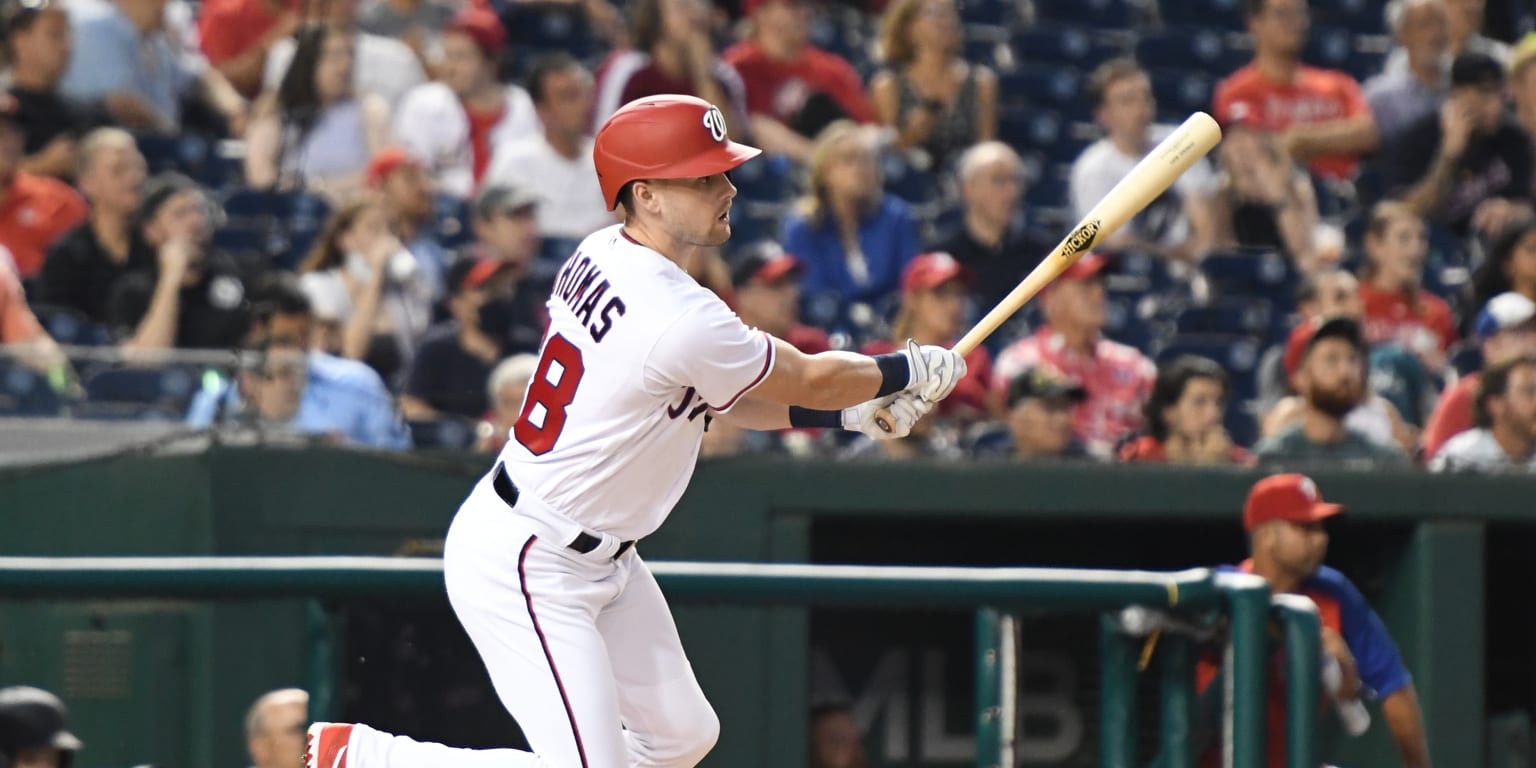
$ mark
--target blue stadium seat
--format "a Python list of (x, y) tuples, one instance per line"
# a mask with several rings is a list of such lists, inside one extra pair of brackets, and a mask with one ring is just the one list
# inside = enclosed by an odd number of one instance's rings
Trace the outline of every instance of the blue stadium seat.
[(776, 203), (788, 202), (795, 194), (793, 162), (783, 155), (762, 158), (745, 164), (730, 172), (731, 181), (738, 187), (738, 199)]
[(1140, 297), (1133, 294), (1122, 294), (1108, 293), (1105, 300), (1105, 317), (1104, 334), (1114, 340), (1134, 347), (1145, 352), (1151, 349), (1160, 335), (1160, 329), (1146, 318), (1139, 317), (1138, 302)]
[(452, 196), (442, 195), (437, 198), (434, 204), (435, 212), (435, 239), (443, 248), (452, 249), (464, 246), (473, 241), (472, 212), (469, 202)]
[(1265, 336), (1273, 325), (1271, 305), (1267, 300), (1255, 298), (1228, 298), (1214, 300), (1208, 304), (1199, 306), (1187, 306), (1180, 309), (1174, 319), (1176, 331), (1181, 334), (1204, 333), (1240, 333), (1260, 337)]
[(78, 310), (70, 307), (41, 304), (31, 304), (32, 310), (50, 337), (60, 344), (76, 346), (106, 346), (114, 343), (110, 329), (96, 322)]
[(1075, 68), (1066, 66), (1032, 66), (1000, 76), (1000, 91), (1022, 93), (1032, 102), (1048, 105), (1067, 106), (1081, 98), (1082, 73)]
[(942, 193), (939, 177), (932, 173), (914, 168), (902, 155), (895, 153), (886, 153), (881, 159), (884, 187), (885, 191), (896, 196), (913, 205), (924, 205), (935, 202), (939, 199)]
[(1200, 269), (1212, 284), (1213, 292), (1219, 297), (1238, 296), (1262, 296), (1286, 305), (1296, 282), (1296, 273), (1288, 258), (1274, 250), (1237, 248), (1210, 252), (1201, 262)]
[(151, 174), (170, 172), (181, 173), (211, 188), (219, 188), (223, 183), (224, 165), (217, 156), (214, 141), (194, 133), (177, 136), (136, 136), (135, 141), (145, 158), (147, 170)]
[(508, 48), (521, 54), (527, 52), (534, 56), (553, 51), (562, 51), (582, 60), (595, 52), (596, 42), (584, 12), (579, 5), (564, 3), (511, 2), (502, 7), (501, 18), (508, 33)]
[(580, 240), (549, 237), (541, 240), (538, 260), (552, 262), (558, 264), (563, 263), (575, 252)]
[(1241, 31), (1245, 29), (1240, 0), (1175, 0), (1160, 3), (1159, 10), (1164, 23), (1179, 25), (1198, 25), (1215, 27), (1235, 31)]
[(749, 201), (733, 205), (731, 218), (732, 240), (746, 242), (762, 239), (779, 240), (782, 218), (789, 214), (791, 206), (787, 204), (769, 203), (758, 203)]
[(1010, 27), (1018, 23), (1020, 15), (1020, 3), (1015, 0), (959, 0), (958, 9), (964, 23)]
[(0, 356), (0, 416), (52, 417), (59, 414), (63, 404), (61, 399), (52, 388), (44, 375), (10, 358)]
[(1460, 375), (1464, 375), (1482, 370), (1484, 362), (1480, 344), (1475, 340), (1469, 340), (1458, 341), (1449, 351), (1449, 361), (1452, 368)]
[(1387, 33), (1383, 8), (1385, 4), (1372, 0), (1317, 0), (1310, 4), (1313, 29), (1326, 28), (1344, 29), (1358, 34), (1383, 34)]
[(1194, 111), (1207, 111), (1211, 109), (1214, 81), (1210, 75), (1198, 69), (1151, 69), (1150, 73), (1154, 95), (1158, 103), (1159, 115), (1179, 115), (1179, 121)]
[(1222, 365), (1230, 375), (1233, 387), (1234, 401), (1251, 398), (1256, 388), (1255, 375), (1262, 349), (1260, 340), (1253, 336), (1235, 333), (1197, 333), (1193, 334), (1177, 334), (1159, 344), (1155, 356), (1157, 361), (1164, 362), (1182, 355), (1195, 355), (1210, 359)]
[(1081, 24), (1098, 30), (1115, 29), (1133, 29), (1147, 21), (1142, 4), (1126, 0), (1034, 0), (1036, 12), (1040, 19)]
[(406, 421), (411, 437), (413, 446), (418, 449), (465, 450), (473, 446), (475, 442), (475, 425), (466, 420), (454, 418), (442, 418), (431, 420)]
[(201, 381), (201, 367), (181, 365), (169, 365), (160, 367), (106, 369), (97, 371), (86, 377), (83, 383), (88, 401), (102, 403), (131, 403), (164, 407), (176, 411), (185, 411)]
[(1302, 57), (1305, 62), (1314, 66), (1333, 69), (1345, 69), (1352, 51), (1353, 42), (1349, 30), (1314, 26), (1310, 31)]
[(1213, 75), (1224, 75), (1241, 67), (1251, 59), (1251, 51), (1228, 47), (1226, 40), (1229, 33), (1219, 28), (1171, 26), (1160, 31), (1142, 36), (1136, 43), (1135, 58), (1144, 67), (1158, 69), (1178, 69), (1198, 67)]
[(1016, 30), (1012, 35), (1011, 44), (1014, 56), (1019, 62), (1050, 64), (1070, 63), (1084, 70), (1091, 70), (1104, 61), (1127, 53), (1118, 42), (1093, 35), (1088, 28), (1076, 25), (1063, 25), (1041, 24), (1029, 28)]

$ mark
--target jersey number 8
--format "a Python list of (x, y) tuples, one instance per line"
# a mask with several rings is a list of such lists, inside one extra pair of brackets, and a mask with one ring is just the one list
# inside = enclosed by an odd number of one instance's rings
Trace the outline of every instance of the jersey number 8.
[[(572, 403), (584, 369), (581, 351), (562, 336), (556, 334), (549, 337), (527, 391), (521, 413), (513, 428), (514, 438), (534, 455), (543, 455), (553, 448), (565, 425), (567, 416), (566, 408)], [(560, 367), (558, 381), (550, 382), (551, 366), (557, 362)], [(536, 407), (541, 407), (544, 414), (537, 425), (532, 418)]]

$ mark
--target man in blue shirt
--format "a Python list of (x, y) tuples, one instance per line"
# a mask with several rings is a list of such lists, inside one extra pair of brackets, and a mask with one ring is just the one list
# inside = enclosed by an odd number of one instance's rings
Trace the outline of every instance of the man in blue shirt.
[(342, 444), (401, 451), (411, 448), (409, 433), (395, 410), (391, 396), (377, 373), (362, 363), (307, 349), (313, 319), (306, 297), (293, 286), (281, 282), (273, 288), (259, 311), (255, 339), (247, 346), (250, 353), (233, 381), (210, 382), (194, 397), (187, 419), (189, 426), (204, 428), (228, 424), (332, 438)]

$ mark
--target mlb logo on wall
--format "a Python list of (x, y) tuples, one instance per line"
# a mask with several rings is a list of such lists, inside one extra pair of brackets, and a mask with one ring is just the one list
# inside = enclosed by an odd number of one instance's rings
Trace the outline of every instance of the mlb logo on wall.
[(703, 116), (703, 124), (708, 130), (714, 141), (718, 142), (724, 142), (727, 136), (727, 127), (722, 113), (717, 106), (711, 105), (709, 109)]

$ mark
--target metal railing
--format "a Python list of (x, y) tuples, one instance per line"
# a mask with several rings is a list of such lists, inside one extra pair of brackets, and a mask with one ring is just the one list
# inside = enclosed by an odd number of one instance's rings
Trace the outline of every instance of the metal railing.
[[(1135, 684), (1151, 642), (1158, 644), (1161, 722), (1158, 764), (1164, 768), (1188, 768), (1195, 761), (1190, 714), (1194, 698), (1193, 639), (1178, 632), (1129, 628), (1115, 613), (1131, 606), (1158, 611), (1221, 612), (1229, 624), (1222, 677), (1224, 765), (1234, 768), (1262, 768), (1265, 758), (1266, 656), (1271, 604), (1268, 586), (1256, 576), (1198, 570), (1163, 572), (1022, 568), (987, 568), (656, 562), (648, 564), (671, 600), (759, 605), (974, 608), (977, 612), (978, 767), (1011, 766), (1014, 717), (1010, 706), (1016, 683), (1010, 666), (1016, 612), (1046, 610), (1100, 615), (1102, 679), (1101, 738), (1102, 765), (1125, 768), (1136, 765)], [(337, 631), (321, 600), (382, 594), (425, 595), (442, 593), (442, 560), (369, 557), (162, 557), (72, 558), (0, 557), (0, 598), (15, 600), (129, 598), (228, 600), (268, 598), (311, 598), (309, 673), (313, 708), (322, 716), (335, 706)], [(1316, 612), (1292, 600), (1275, 604), (1288, 640), (1289, 766), (1315, 768), (1313, 739), (1318, 701), (1318, 629)]]

